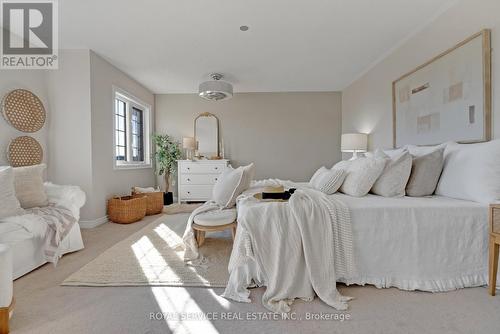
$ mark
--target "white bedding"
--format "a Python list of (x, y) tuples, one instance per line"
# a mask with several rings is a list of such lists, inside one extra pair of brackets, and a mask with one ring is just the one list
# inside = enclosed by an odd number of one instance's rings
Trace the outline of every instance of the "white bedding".
[[(434, 292), (442, 292), (461, 288), (487, 285), (488, 278), (488, 205), (438, 196), (416, 198), (412, 197), (389, 198), (373, 195), (357, 198), (342, 194), (335, 194), (328, 197), (339, 200), (349, 208), (352, 229), (354, 258), (358, 274), (350, 278), (339, 277), (337, 281), (349, 284), (372, 284), (380, 288), (396, 287), (405, 290), (420, 290)], [(249, 303), (247, 287), (253, 284), (263, 285), (265, 279), (259, 271), (255, 260), (247, 259), (230, 278), (228, 285), (234, 288), (224, 293), (233, 299)], [(236, 238), (234, 247), (241, 247), (240, 251), (251, 249), (252, 245), (245, 244)], [(304, 184), (287, 182), (285, 187), (308, 187)], [(274, 203), (267, 209), (271, 211), (273, 206), (288, 205), (284, 203)], [(246, 213), (238, 211), (239, 222)], [(249, 191), (256, 191), (257, 186)]]
[(336, 289), (336, 278), (341, 277), (346, 278), (355, 277), (355, 266), (352, 255), (352, 236), (348, 210), (341, 202), (328, 197), (320, 191), (305, 188), (297, 190), (287, 203), (265, 203), (258, 201), (250, 194), (242, 195), (238, 200), (238, 227), (229, 265), (230, 277), (223, 296), (237, 301), (250, 302), (247, 288), (252, 280), (258, 284), (266, 286), (266, 290), (262, 298), (263, 305), (271, 311), (281, 313), (290, 311), (290, 305), (296, 297), (309, 301), (316, 295), (327, 304), (339, 310), (346, 310), (349, 297), (341, 296)]
[(374, 195), (356, 198), (340, 194), (330, 195), (344, 202), (350, 210), (353, 233), (354, 255), (358, 265), (358, 277), (342, 281), (348, 284), (372, 284), (380, 288), (395, 287), (406, 290), (419, 290), (435, 292), (446, 291), (460, 288), (486, 285), (488, 278), (488, 206), (483, 204), (437, 196), (416, 198), (412, 197), (394, 198), (386, 198)]

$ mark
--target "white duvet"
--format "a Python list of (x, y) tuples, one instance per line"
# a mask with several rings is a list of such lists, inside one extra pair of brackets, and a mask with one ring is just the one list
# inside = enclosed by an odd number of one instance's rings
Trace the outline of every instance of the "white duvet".
[[(339, 201), (329, 199), (322, 193), (312, 189), (304, 188), (297, 190), (287, 203), (272, 202), (265, 203), (257, 201), (252, 195), (256, 188), (238, 199), (238, 227), (229, 266), (230, 278), (223, 296), (240, 302), (249, 302), (249, 293), (247, 289), (253, 282), (267, 287), (262, 299), (264, 306), (272, 311), (281, 313), (290, 311), (290, 305), (294, 299), (312, 300), (316, 295), (327, 304), (339, 310), (346, 310), (349, 297), (341, 296), (336, 287), (337, 278), (350, 279), (356, 275), (352, 252), (351, 228), (347, 208)], [(275, 181), (267, 181), (256, 185), (270, 184)]]
[(475, 202), (453, 199), (441, 196), (389, 198), (373, 195), (357, 198), (341, 194), (336, 194), (329, 197), (341, 200), (349, 208), (353, 233), (353, 246), (359, 275), (348, 280), (338, 280), (350, 284), (372, 284), (380, 288), (396, 287), (405, 290), (418, 290), (434, 292), (442, 292), (462, 288), (486, 285), (488, 281), (488, 206)]
[[(389, 198), (373, 195), (358, 198), (340, 194), (328, 196), (331, 201), (344, 203), (348, 210), (352, 229), (352, 249), (356, 270), (352, 276), (337, 274), (336, 280), (330, 279), (331, 287), (335, 286), (335, 281), (350, 284), (372, 284), (380, 288), (396, 287), (405, 290), (418, 290), (434, 292), (443, 292), (461, 288), (487, 285), (488, 278), (488, 205), (438, 196)], [(269, 242), (276, 240), (276, 235), (285, 235), (292, 242), (297, 239), (296, 234), (290, 234), (284, 225), (291, 218), (285, 203), (274, 203), (261, 206), (250, 198), (246, 197), (245, 201), (238, 204), (238, 229), (229, 268), (230, 276), (224, 296), (242, 302), (250, 302), (248, 287), (253, 285), (268, 286), (263, 302), (265, 306), (274, 310), (288, 310), (287, 305), (272, 305), (277, 302), (289, 304), (293, 298), (311, 299), (314, 294), (313, 289), (305, 283), (302, 273), (305, 262), (289, 264), (290, 254), (278, 249), (278, 255), (272, 245), (266, 245), (265, 240)], [(286, 286), (277, 286), (274, 298), (269, 298), (269, 286), (276, 277), (268, 274), (285, 273)], [(249, 238), (248, 228), (255, 228), (262, 233), (257, 242)], [(285, 187), (307, 187), (303, 184), (285, 182)], [(250, 192), (262, 191), (261, 183), (257, 182)], [(276, 266), (267, 269), (263, 264)]]

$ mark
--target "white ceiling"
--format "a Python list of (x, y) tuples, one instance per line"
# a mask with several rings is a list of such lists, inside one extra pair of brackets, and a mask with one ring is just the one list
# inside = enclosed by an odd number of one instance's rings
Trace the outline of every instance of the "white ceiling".
[[(343, 89), (381, 57), (453, 4), (456, 0), (148, 0), (59, 0), (61, 48), (90, 48), (100, 55), (156, 93), (183, 93), (196, 92), (199, 83), (208, 78), (208, 74), (215, 71), (225, 74), (227, 80), (233, 83), (236, 92), (305, 91), (337, 91)], [(242, 25), (249, 25), (249, 31), (243, 33), (238, 29)]]

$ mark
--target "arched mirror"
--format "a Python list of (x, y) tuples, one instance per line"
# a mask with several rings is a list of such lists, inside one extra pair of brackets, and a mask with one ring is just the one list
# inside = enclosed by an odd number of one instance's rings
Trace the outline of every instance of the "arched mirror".
[(198, 155), (209, 159), (212, 158), (217, 158), (219, 155), (219, 123), (218, 118), (214, 115), (210, 113), (206, 112), (201, 114), (195, 119), (194, 124), (194, 133), (195, 139), (198, 145)]

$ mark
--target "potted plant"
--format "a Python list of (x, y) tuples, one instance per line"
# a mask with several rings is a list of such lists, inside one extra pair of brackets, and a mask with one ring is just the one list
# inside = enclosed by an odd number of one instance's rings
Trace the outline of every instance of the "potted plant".
[(179, 146), (179, 142), (175, 141), (175, 139), (168, 135), (155, 134), (153, 137), (154, 142), (156, 145), (155, 157), (157, 162), (156, 167), (157, 173), (164, 176), (165, 186), (165, 194), (164, 199), (165, 205), (172, 204), (173, 200), (172, 192), (170, 192), (170, 180), (171, 174), (175, 173), (177, 164), (177, 160), (181, 158), (182, 154)]

